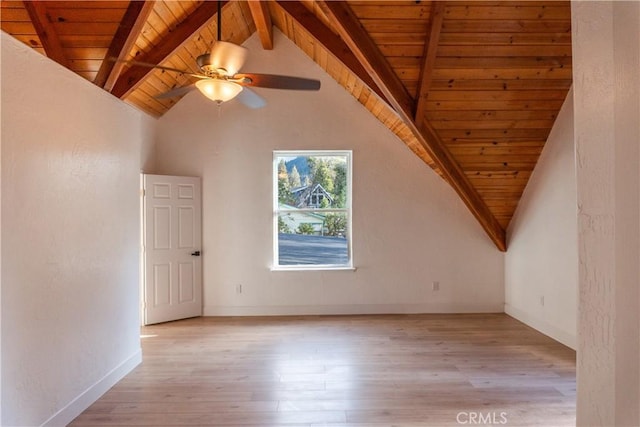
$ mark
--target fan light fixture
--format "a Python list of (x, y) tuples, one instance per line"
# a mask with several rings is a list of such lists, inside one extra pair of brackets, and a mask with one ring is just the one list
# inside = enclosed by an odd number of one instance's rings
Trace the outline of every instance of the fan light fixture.
[(208, 98), (220, 104), (236, 97), (243, 89), (241, 85), (227, 80), (219, 79), (204, 79), (196, 82), (196, 86), (199, 91)]

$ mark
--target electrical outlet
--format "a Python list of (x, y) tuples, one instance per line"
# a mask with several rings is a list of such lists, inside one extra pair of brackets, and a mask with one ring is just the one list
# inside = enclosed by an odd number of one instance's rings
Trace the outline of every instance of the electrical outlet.
[(540, 297), (539, 301), (541, 306), (544, 306), (545, 302), (544, 300), (544, 296), (540, 296)]
[(440, 283), (437, 281), (433, 281), (432, 284), (432, 290), (435, 291), (439, 291), (440, 287)]
[(241, 294), (242, 292), (242, 284), (237, 284), (236, 287), (236, 292), (237, 294)]

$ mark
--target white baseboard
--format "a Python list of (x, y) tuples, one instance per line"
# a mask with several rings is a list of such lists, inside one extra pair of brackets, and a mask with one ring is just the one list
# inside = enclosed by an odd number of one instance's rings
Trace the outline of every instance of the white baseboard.
[(370, 314), (401, 314), (436, 313), (444, 314), (459, 313), (503, 313), (502, 304), (493, 306), (455, 305), (449, 306), (440, 304), (436, 305), (422, 304), (347, 304), (345, 305), (323, 305), (259, 306), (204, 306), (203, 316), (267, 316), (290, 315), (347, 315)]
[(560, 329), (544, 320), (531, 315), (506, 303), (504, 307), (504, 312), (510, 316), (563, 344), (575, 350), (577, 347), (577, 339), (576, 335), (568, 333), (565, 331)]
[(41, 427), (60, 427), (68, 424), (85, 410), (113, 386), (142, 362), (142, 353), (140, 348), (135, 353), (109, 372), (101, 379), (87, 389), (41, 425)]

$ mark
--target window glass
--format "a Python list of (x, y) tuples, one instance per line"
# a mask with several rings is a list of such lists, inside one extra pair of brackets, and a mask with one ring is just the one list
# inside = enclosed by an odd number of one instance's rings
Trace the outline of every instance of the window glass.
[(351, 255), (351, 152), (345, 151), (292, 151), (290, 152), (274, 152), (274, 267), (293, 268), (343, 268), (352, 266)]

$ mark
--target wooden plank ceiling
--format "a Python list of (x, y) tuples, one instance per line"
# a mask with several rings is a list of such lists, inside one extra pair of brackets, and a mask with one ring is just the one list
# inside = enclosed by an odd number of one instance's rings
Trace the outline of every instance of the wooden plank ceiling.
[[(505, 232), (572, 82), (570, 2), (548, 1), (315, 1), (223, 1), (222, 18), (222, 40), (241, 44), (257, 30), (264, 49), (273, 47), (272, 25), (278, 28), (453, 187), (499, 249), (506, 250)], [(104, 58), (134, 59), (197, 73), (196, 56), (208, 51), (217, 37), (217, 1), (1, 1), (1, 29), (125, 101), (157, 117), (168, 111), (178, 100), (155, 99), (157, 94), (192, 83), (192, 78), (178, 73), (127, 66)]]

